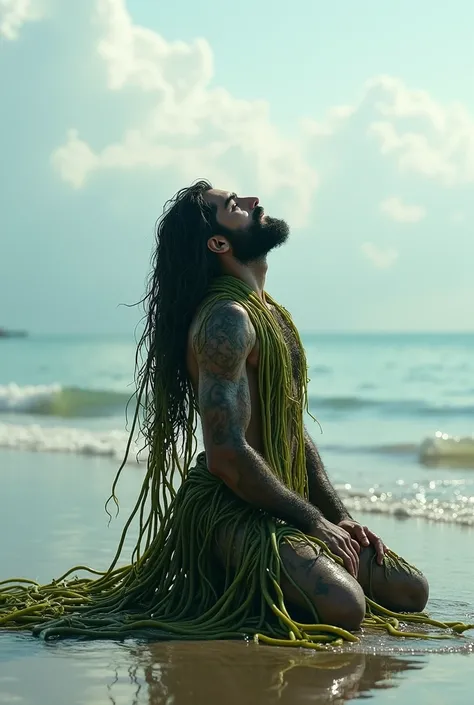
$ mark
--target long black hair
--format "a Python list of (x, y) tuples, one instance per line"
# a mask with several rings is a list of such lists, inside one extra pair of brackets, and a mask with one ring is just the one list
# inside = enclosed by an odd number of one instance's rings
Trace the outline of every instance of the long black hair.
[(162, 450), (166, 452), (173, 441), (178, 445), (189, 432), (189, 409), (194, 399), (188, 375), (186, 358), (188, 334), (194, 315), (206, 295), (210, 283), (220, 272), (218, 257), (207, 248), (207, 240), (215, 233), (215, 211), (204, 199), (204, 193), (213, 187), (208, 181), (201, 180), (180, 190), (164, 206), (163, 213), (156, 226), (156, 239), (147, 291), (141, 302), (145, 309), (145, 327), (138, 344), (136, 359), (137, 400), (140, 407), (139, 416), (140, 431), (149, 447), (158, 436), (165, 446)]

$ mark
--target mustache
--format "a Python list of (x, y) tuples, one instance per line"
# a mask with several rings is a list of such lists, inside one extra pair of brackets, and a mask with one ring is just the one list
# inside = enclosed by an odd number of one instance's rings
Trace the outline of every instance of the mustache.
[(263, 207), (259, 206), (257, 206), (253, 211), (252, 218), (254, 222), (259, 222), (264, 213), (264, 211)]

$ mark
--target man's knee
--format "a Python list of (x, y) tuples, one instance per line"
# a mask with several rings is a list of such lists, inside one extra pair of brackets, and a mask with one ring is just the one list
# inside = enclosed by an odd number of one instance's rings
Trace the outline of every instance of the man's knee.
[[(360, 585), (349, 573), (327, 556), (321, 554), (320, 550), (303, 541), (296, 545), (283, 544), (280, 548), (286, 575), (282, 575), (282, 588), (286, 599), (290, 603), (307, 610), (310, 604), (316, 613), (320, 623), (336, 626), (352, 631), (358, 630), (365, 615), (366, 605), (364, 593)], [(307, 619), (312, 619), (308, 612)]]
[(383, 606), (395, 612), (420, 612), (425, 608), (429, 595), (429, 587), (428, 582), (424, 575), (416, 569), (408, 569), (401, 564), (388, 567), (378, 565), (375, 561), (374, 548), (370, 547), (361, 551), (360, 562), (359, 581), (367, 595)]
[(334, 583), (330, 593), (324, 601), (319, 601), (318, 608), (318, 615), (321, 622), (327, 624), (343, 628), (348, 631), (357, 631), (360, 627), (366, 612), (366, 604), (364, 592), (359, 584), (348, 574), (341, 574), (341, 580)]
[(410, 574), (401, 574), (398, 570), (392, 578), (389, 602), (392, 604), (391, 610), (399, 612), (419, 612), (423, 611), (428, 601), (429, 595), (429, 585), (427, 579), (422, 573), (414, 572)]

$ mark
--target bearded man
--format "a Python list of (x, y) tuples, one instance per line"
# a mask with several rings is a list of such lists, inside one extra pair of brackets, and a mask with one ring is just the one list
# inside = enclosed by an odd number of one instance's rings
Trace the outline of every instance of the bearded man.
[[(394, 631), (396, 620), (387, 621), (387, 612), (421, 612), (429, 598), (426, 577), (386, 547), (377, 535), (351, 517), (330, 481), (319, 454), (304, 425), (307, 396), (307, 366), (302, 343), (289, 313), (266, 292), (267, 255), (288, 240), (289, 228), (285, 221), (267, 216), (257, 197), (243, 197), (201, 181), (181, 190), (167, 205), (159, 222), (152, 271), (145, 300), (145, 327), (138, 351), (137, 405), (130, 439), (139, 425), (149, 450), (147, 469), (140, 494), (109, 570), (98, 578), (41, 585), (6, 580), (0, 590), (0, 621), (3, 627), (30, 628), (48, 638), (71, 635), (118, 638), (145, 630), (158, 639), (212, 639), (254, 637), (269, 643), (319, 647), (341, 635), (350, 641), (363, 622)], [(139, 518), (138, 540), (130, 565), (117, 567), (127, 532), (135, 516)], [(204, 450), (196, 455), (198, 418), (201, 422)], [(412, 619), (426, 622), (425, 614)]]
[[(251, 588), (258, 613), (263, 585), (249, 586), (249, 578), (238, 580), (247, 561), (257, 573), (271, 568), (278, 580), (288, 612), (310, 619), (308, 612), (318, 616), (319, 621), (353, 631), (359, 628), (366, 612), (365, 593), (382, 606), (397, 612), (419, 612), (425, 607), (429, 593), (425, 577), (386, 549), (381, 539), (351, 517), (327, 476), (320, 455), (303, 424), (307, 378), (304, 351), (289, 314), (265, 292), (268, 253), (286, 243), (290, 229), (285, 221), (266, 215), (257, 197), (242, 197), (202, 181), (177, 193), (159, 226), (153, 276), (149, 292), (149, 326), (159, 358), (156, 368), (168, 415), (168, 423), (186, 435), (189, 408), (194, 405), (200, 417), (204, 446), (194, 474), (206, 474), (209, 511), (200, 497), (200, 514), (194, 512), (188, 531), (200, 533), (201, 565), (208, 564), (203, 578), (212, 582), (218, 600), (239, 581), (240, 600), (244, 603)], [(280, 569), (263, 564), (275, 537)], [(212, 549), (227, 578), (221, 583), (214, 578)], [(284, 398), (278, 405), (273, 401), (281, 390)], [(233, 605), (237, 611), (241, 606), (234, 594)], [(193, 472), (180, 491), (184, 495)], [(264, 378), (268, 368), (274, 379)]]

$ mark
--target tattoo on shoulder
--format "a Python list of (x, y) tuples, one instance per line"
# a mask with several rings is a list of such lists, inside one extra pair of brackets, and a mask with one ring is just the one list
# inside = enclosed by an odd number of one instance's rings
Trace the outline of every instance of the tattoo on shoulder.
[(239, 305), (232, 302), (224, 302), (215, 305), (208, 318), (199, 326), (194, 342), (201, 364), (211, 372), (217, 373), (232, 380), (242, 364), (242, 360), (247, 357), (255, 342), (255, 332), (247, 314)]
[(243, 442), (251, 415), (251, 402), (246, 371), (246, 360), (255, 342), (255, 332), (247, 314), (241, 307), (230, 301), (215, 306), (211, 313), (198, 328), (193, 341), (197, 355), (200, 369), (199, 392), (199, 408), (206, 436), (214, 446), (238, 446)]

